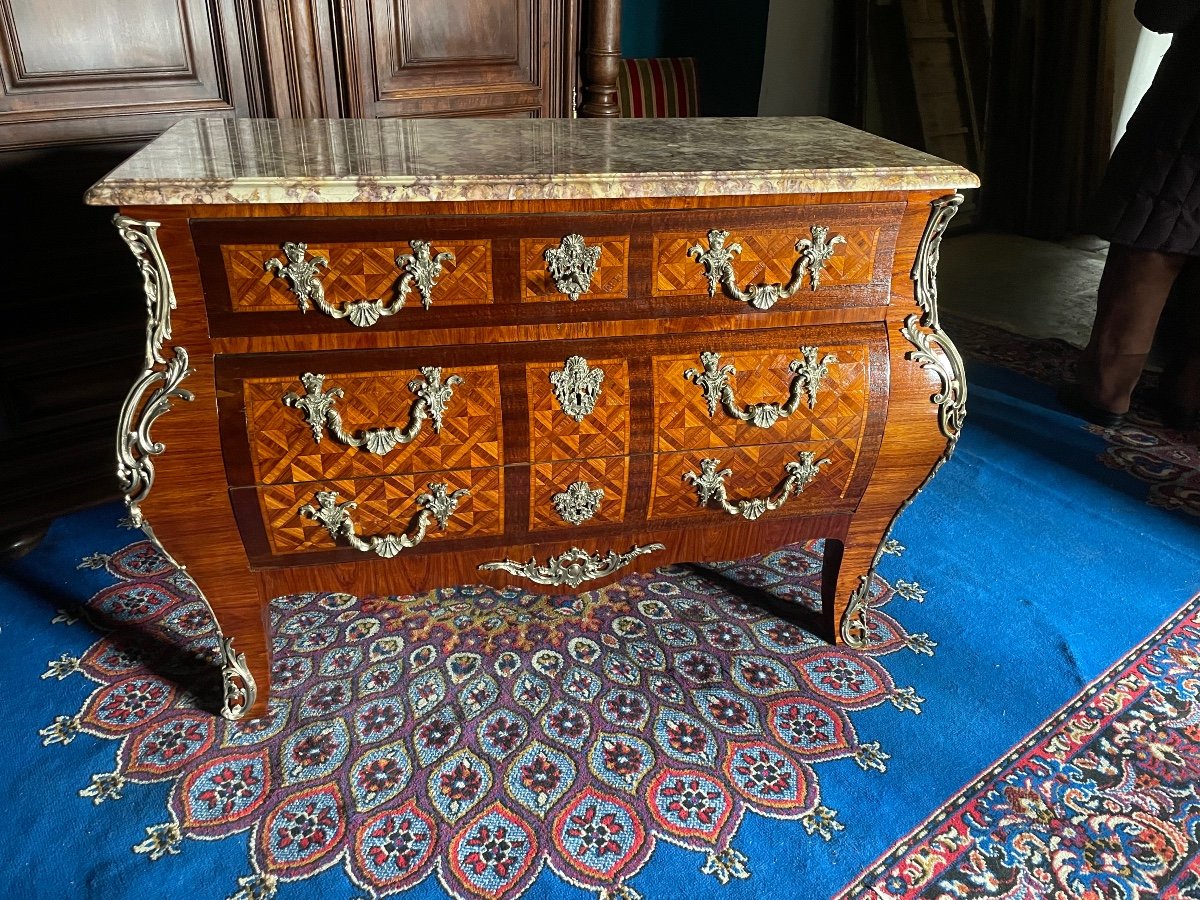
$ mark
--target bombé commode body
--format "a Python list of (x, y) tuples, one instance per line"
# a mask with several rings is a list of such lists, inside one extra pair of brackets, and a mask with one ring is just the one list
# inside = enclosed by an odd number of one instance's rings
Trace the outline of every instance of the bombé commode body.
[(388, 595), (479, 582), (558, 592), (584, 591), (670, 562), (735, 559), (808, 538), (827, 538), (822, 597), (811, 605), (757, 599), (828, 640), (862, 644), (866, 591), (890, 524), (953, 449), (966, 409), (962, 363), (938, 319), (935, 276), (941, 235), (975, 177), (957, 166), (823, 119), (185, 121), (170, 130), (89, 191), (88, 203), (120, 207), (115, 223), (142, 270), (148, 314), (145, 366), (121, 413), (117, 466), (133, 519), (195, 578), (221, 630), (226, 717), (259, 715), (268, 696), (267, 601), (280, 594), (319, 590)]

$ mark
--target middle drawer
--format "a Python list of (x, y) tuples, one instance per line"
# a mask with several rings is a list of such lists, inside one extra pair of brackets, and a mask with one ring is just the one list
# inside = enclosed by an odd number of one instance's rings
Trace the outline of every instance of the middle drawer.
[[(887, 338), (881, 323), (554, 342), (217, 357), (218, 405), (229, 485), (252, 490), (267, 530), (298, 528), (297, 510), (336, 481), (340, 496), (408, 504), (430, 481), (471, 488), (474, 534), (537, 535), (705, 514), (694, 480), (708, 457), (731, 467), (730, 494), (769, 495), (786, 462), (805, 449), (826, 460), (811, 493), (851, 504), (872, 463), (885, 408), (885, 382), (871, 373), (886, 372)], [(314, 538), (308, 531), (270, 542), (276, 553), (298, 552)], [(398, 510), (364, 503), (359, 517), (383, 522)], [(748, 458), (781, 460), (750, 480)]]

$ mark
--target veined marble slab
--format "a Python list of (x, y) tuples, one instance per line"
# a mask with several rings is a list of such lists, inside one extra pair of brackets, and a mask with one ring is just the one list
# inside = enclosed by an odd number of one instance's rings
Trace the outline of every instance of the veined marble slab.
[(139, 205), (241, 203), (312, 203), (610, 198), (972, 188), (979, 180), (961, 166), (822, 118), (269, 120), (212, 118), (182, 120), (87, 191), (86, 202), (95, 205)]

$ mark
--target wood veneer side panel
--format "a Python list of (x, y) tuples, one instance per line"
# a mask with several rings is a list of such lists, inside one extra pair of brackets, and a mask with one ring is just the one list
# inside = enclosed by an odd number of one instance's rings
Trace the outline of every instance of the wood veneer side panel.
[(504, 455), (507, 462), (504, 497), (506, 526), (505, 537), (507, 541), (519, 540), (527, 533), (529, 522), (528, 498), (530, 489), (530, 474), (528, 466), (530, 454), (530, 418), (528, 398), (526, 391), (526, 366), (518, 362), (508, 361), (500, 364), (501, 390), (500, 398), (504, 447)]
[(833, 591), (831, 616), (826, 623), (831, 638), (841, 640), (840, 626), (852, 595), (863, 575), (870, 573), (879, 548), (898, 512), (925, 482), (946, 451), (948, 440), (939, 428), (939, 407), (931, 400), (942, 386), (938, 375), (909, 357), (914, 347), (900, 332), (906, 316), (921, 313), (916, 300), (916, 286), (911, 275), (919, 245), (931, 211), (930, 203), (950, 191), (913, 193), (902, 219), (892, 277), (892, 299), (887, 318), (890, 362), (887, 417), (874, 474), (844, 538), (844, 550)]
[(654, 411), (657, 401), (652, 375), (651, 352), (629, 360), (629, 389), (631, 397), (644, 398), (645, 403), (631, 407), (630, 424), (630, 446), (632, 455), (629, 473), (628, 490), (629, 494), (626, 504), (626, 520), (631, 527), (644, 525), (648, 520), (654, 464)]
[(258, 701), (247, 713), (248, 718), (263, 715), (270, 686), (266, 621), (268, 597), (260, 595), (241, 542), (226, 487), (227, 476), (221, 450), (213, 365), (197, 265), (184, 210), (169, 208), (129, 208), (122, 211), (134, 218), (161, 222), (157, 235), (170, 271), (178, 306), (171, 315), (172, 336), (165, 346), (186, 348), (192, 373), (181, 385), (195, 397), (191, 402), (178, 401), (154, 423), (153, 436), (166, 450), (155, 458), (156, 477), (151, 491), (141, 508), (166, 550), (186, 569), (210, 603), (223, 634), (233, 639), (235, 651), (243, 653), (258, 689)]
[(236, 355), (319, 352), (329, 350), (355, 350), (510, 343), (534, 343), (558, 341), (651, 336), (660, 334), (743, 333), (764, 328), (845, 325), (880, 322), (887, 316), (887, 307), (883, 304), (856, 308), (790, 311), (780, 310), (746, 312), (743, 304), (727, 301), (731, 313), (674, 318), (670, 317), (579, 322), (551, 322), (536, 325), (482, 326), (406, 331), (357, 332), (352, 333), (269, 335), (213, 338), (213, 345), (218, 353)]

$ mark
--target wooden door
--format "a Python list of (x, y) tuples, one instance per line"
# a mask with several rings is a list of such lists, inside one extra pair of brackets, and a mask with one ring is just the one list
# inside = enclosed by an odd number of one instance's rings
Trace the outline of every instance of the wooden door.
[(347, 114), (354, 117), (436, 116), (477, 115), (546, 117), (571, 115), (578, 0), (345, 0), (342, 22), (346, 59)]

